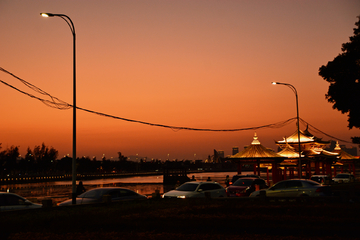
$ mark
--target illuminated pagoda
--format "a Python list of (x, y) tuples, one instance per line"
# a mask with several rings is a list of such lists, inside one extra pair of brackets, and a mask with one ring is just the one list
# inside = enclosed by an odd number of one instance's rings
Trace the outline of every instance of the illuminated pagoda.
[[(309, 178), (312, 174), (312, 170), (314, 169), (314, 174), (324, 174), (328, 175), (332, 178), (332, 173), (331, 169), (332, 165), (336, 163), (339, 158), (339, 153), (327, 151), (323, 149), (331, 142), (329, 141), (324, 141), (320, 138), (313, 135), (309, 132), (307, 127), (305, 131), (300, 131), (300, 138), (301, 158), (302, 172), (305, 172), (306, 175), (301, 177)], [(293, 134), (286, 138), (281, 141), (276, 142), (277, 145), (284, 150), (290, 146), (295, 152), (299, 152), (298, 136), (298, 132), (296, 130)], [(294, 158), (291, 162), (297, 164), (299, 160)]]
[(337, 172), (336, 171), (338, 166), (342, 167), (341, 168), (341, 172), (345, 171), (344, 170), (344, 165), (348, 165), (348, 169), (351, 174), (352, 171), (355, 177), (355, 165), (356, 161), (359, 161), (359, 157), (356, 157), (342, 150), (338, 142), (336, 142), (336, 146), (333, 151), (334, 152), (339, 154), (340, 155), (340, 159), (334, 164), (334, 176), (335, 176)]
[[(301, 151), (313, 149), (321, 149), (325, 148), (329, 143), (330, 145), (330, 141), (324, 141), (320, 138), (316, 137), (309, 132), (307, 127), (305, 131), (300, 130), (300, 143)], [(288, 144), (295, 149), (295, 151), (299, 152), (298, 149), (298, 133), (296, 130), (293, 134), (286, 138), (285, 138), (281, 141), (277, 141), (276, 143), (280, 148), (284, 149), (286, 146)]]
[[(243, 150), (235, 155), (231, 155), (228, 159), (237, 164), (238, 168), (238, 174), (241, 174), (242, 165), (247, 164), (252, 164), (254, 167), (254, 174), (260, 175), (260, 165), (270, 165), (272, 169), (272, 178), (273, 182), (277, 182), (280, 178), (281, 172), (278, 171), (279, 164), (286, 158), (280, 155), (271, 149), (265, 147), (261, 145), (255, 132), (251, 145), (247, 147)], [(267, 173), (267, 179), (269, 183), (269, 176)]]
[[(283, 157), (287, 158), (282, 162), (280, 164), (281, 169), (283, 169), (284, 173), (284, 179), (288, 178), (287, 177), (287, 168), (289, 171), (289, 178), (294, 178), (295, 174), (294, 175), (294, 170), (298, 165), (299, 154), (293, 147), (286, 143), (285, 147), (279, 152), (277, 153)], [(303, 155), (300, 157), (304, 157)]]

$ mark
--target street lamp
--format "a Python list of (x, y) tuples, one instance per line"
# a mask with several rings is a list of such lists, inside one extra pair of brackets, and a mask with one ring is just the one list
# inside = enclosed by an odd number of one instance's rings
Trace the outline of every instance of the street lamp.
[(298, 141), (298, 151), (299, 157), (298, 164), (299, 174), (299, 178), (303, 177), (302, 176), (302, 172), (301, 157), (301, 153), (300, 136), (299, 118), (298, 96), (296, 88), (292, 85), (287, 83), (273, 82), (272, 83), (273, 85), (277, 85), (276, 84), (288, 86), (294, 93), (296, 97), (296, 101), (297, 115), (297, 123)]
[(68, 25), (69, 26), (73, 36), (73, 150), (72, 171), (72, 204), (76, 204), (76, 53), (75, 48), (76, 44), (76, 39), (75, 28), (73, 23), (71, 19), (67, 15), (61, 14), (44, 13), (40, 13), (41, 16), (46, 17), (59, 17), (63, 19)]

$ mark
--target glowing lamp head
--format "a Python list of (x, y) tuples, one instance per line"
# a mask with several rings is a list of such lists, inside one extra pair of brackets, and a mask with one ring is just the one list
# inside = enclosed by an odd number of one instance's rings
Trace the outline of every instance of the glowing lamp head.
[(276, 85), (278, 83), (276, 82), (272, 82), (273, 85)]
[(39, 14), (43, 17), (52, 17), (55, 15), (51, 13), (41, 13)]

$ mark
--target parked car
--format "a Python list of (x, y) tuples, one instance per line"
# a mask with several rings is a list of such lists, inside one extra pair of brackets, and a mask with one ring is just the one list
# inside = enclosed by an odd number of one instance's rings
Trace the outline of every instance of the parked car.
[[(92, 189), (76, 197), (76, 204), (82, 204), (99, 203), (103, 202), (107, 200), (108, 195), (112, 203), (114, 201), (131, 200), (136, 200), (147, 199), (147, 197), (143, 195), (141, 195), (131, 190), (125, 188), (117, 187), (101, 187), (103, 188), (98, 188)], [(72, 199), (70, 199), (58, 204), (58, 206), (61, 206), (72, 205)]]
[(243, 177), (245, 178), (240, 178), (231, 185), (225, 189), (228, 197), (241, 197), (248, 196), (253, 192), (258, 189), (258, 190), (268, 188), (265, 181), (263, 179), (257, 178)]
[(192, 182), (187, 182), (183, 184), (174, 190), (172, 190), (162, 195), (163, 198), (195, 198), (216, 197), (224, 197), (226, 196), (226, 192), (225, 188), (220, 185), (219, 183), (215, 182), (198, 182), (190, 181)]
[(355, 178), (353, 174), (347, 173), (339, 173), (341, 174), (337, 174), (333, 179), (333, 182), (336, 183), (342, 183), (351, 182), (355, 181)]
[(33, 203), (26, 199), (14, 193), (0, 192), (0, 211), (17, 210), (29, 209), (40, 208), (43, 206), (40, 204)]
[(251, 177), (254, 178), (260, 178), (260, 176), (253, 174), (249, 174), (245, 175), (237, 174), (238, 175), (234, 175), (231, 180), (230, 183), (230, 185), (237, 181), (239, 178)]
[(331, 190), (330, 186), (326, 185), (322, 185), (319, 183), (312, 180), (298, 179), (287, 180), (281, 181), (275, 184), (271, 187), (265, 190), (261, 190), (253, 192), (249, 197), (256, 197), (261, 195), (260, 191), (265, 191), (266, 197), (308, 197), (331, 196)]
[(309, 179), (315, 181), (321, 184), (329, 184), (331, 179), (330, 178), (328, 175), (314, 175)]

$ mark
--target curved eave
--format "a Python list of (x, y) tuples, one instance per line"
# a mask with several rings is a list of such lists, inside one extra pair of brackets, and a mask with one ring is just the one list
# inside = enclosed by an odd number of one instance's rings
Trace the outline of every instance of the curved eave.
[(235, 158), (231, 157), (233, 158), (229, 158), (227, 159), (235, 163), (244, 163), (242, 164), (249, 163), (253, 164), (256, 163), (279, 163), (283, 161), (284, 161), (285, 157), (249, 157)]
[[(295, 140), (287, 141), (284, 140), (280, 141), (276, 141), (275, 143), (280, 145), (281, 144), (298, 144), (297, 138), (295, 142)], [(311, 141), (302, 141), (300, 138), (300, 144), (315, 143), (317, 142)]]
[(268, 149), (263, 146), (259, 144), (257, 145), (251, 145), (247, 148), (242, 151), (241, 152), (231, 156), (229, 157), (232, 158), (274, 158), (283, 157), (272, 150)]
[(334, 158), (338, 158), (341, 156), (337, 153), (335, 153), (329, 152), (325, 150), (320, 151), (316, 151), (311, 149), (312, 150), (304, 150), (303, 153), (306, 157), (317, 157)]

